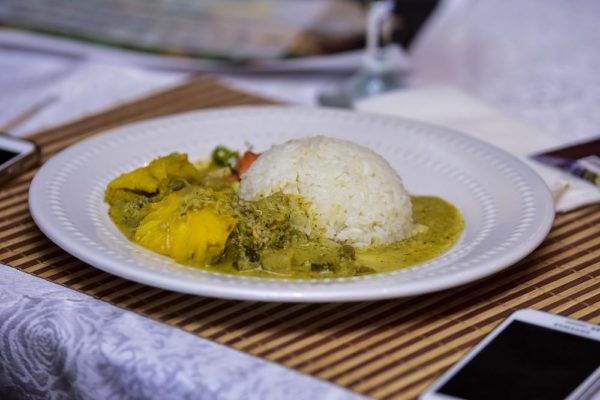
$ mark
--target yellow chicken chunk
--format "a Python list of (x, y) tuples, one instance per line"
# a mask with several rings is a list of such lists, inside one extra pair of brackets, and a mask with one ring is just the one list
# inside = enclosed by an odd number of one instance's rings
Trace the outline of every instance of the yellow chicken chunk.
[(149, 165), (121, 175), (112, 181), (108, 185), (106, 193), (106, 199), (109, 203), (114, 196), (116, 191), (122, 189), (150, 193), (158, 192), (162, 184), (167, 184), (172, 178), (179, 178), (192, 182), (199, 179), (199, 171), (188, 161), (187, 154), (171, 153), (170, 155), (158, 158), (152, 161)]
[(202, 264), (212, 264), (223, 254), (226, 242), (236, 223), (234, 218), (221, 215), (213, 207), (206, 207), (199, 209), (189, 209), (182, 212), (181, 201), (183, 197), (181, 192), (174, 192), (169, 195), (159, 202), (152, 205), (152, 209), (141, 222), (134, 235), (133, 240), (143, 246), (158, 253), (171, 257), (178, 261), (191, 261)]

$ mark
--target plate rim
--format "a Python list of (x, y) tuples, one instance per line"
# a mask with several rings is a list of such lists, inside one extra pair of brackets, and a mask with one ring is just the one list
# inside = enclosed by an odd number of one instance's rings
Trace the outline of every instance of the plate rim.
[[(555, 214), (553, 199), (548, 187), (539, 175), (515, 156), (486, 142), (449, 128), (415, 120), (384, 115), (349, 111), (317, 109), (304, 106), (291, 105), (259, 106), (245, 105), (239, 106), (198, 110), (158, 117), (126, 124), (100, 132), (67, 147), (54, 155), (42, 165), (35, 175), (30, 185), (28, 198), (30, 212), (34, 221), (41, 231), (54, 243), (70, 254), (93, 267), (119, 277), (150, 286), (188, 294), (235, 300), (290, 302), (348, 302), (380, 300), (418, 295), (435, 292), (477, 281), (510, 267), (528, 255), (543, 242), (552, 226)], [(86, 252), (80, 245), (62, 237), (59, 227), (54, 227), (42, 210), (43, 206), (36, 203), (42, 200), (34, 194), (44, 185), (42, 180), (49, 171), (72, 153), (110, 135), (118, 134), (120, 129), (148, 125), (189, 116), (246, 111), (259, 109), (276, 110), (299, 110), (310, 113), (352, 114), (359, 115), (364, 114), (370, 118), (377, 118), (398, 124), (398, 120), (459, 136), (464, 140), (473, 142), (496, 153), (501, 153), (520, 169), (520, 173), (525, 171), (541, 191), (536, 191), (539, 198), (545, 198), (544, 209), (541, 213), (544, 218), (537, 222), (537, 235), (511, 252), (503, 253), (491, 260), (482, 261), (487, 267), (453, 272), (451, 275), (438, 276), (414, 282), (409, 285), (400, 285), (390, 290), (376, 291), (369, 287), (365, 288), (357, 285), (352, 292), (333, 293), (304, 291), (300, 293), (292, 291), (265, 292), (263, 288), (212, 286), (210, 282), (194, 283), (199, 290), (191, 290), (189, 285), (176, 276), (160, 276), (160, 285), (146, 272), (138, 273), (134, 270), (118, 267), (116, 260), (109, 260), (92, 252)]]

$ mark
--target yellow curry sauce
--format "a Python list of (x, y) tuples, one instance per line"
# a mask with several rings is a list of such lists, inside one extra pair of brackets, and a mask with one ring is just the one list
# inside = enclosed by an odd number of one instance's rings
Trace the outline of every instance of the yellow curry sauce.
[(464, 222), (457, 208), (448, 202), (438, 197), (432, 196), (411, 196), (413, 208), (413, 218), (416, 223), (426, 227), (426, 229), (420, 229), (409, 238), (386, 246), (371, 248), (357, 252), (357, 260), (379, 272), (390, 271), (424, 262), (444, 253), (459, 239), (464, 229)]
[[(413, 207), (413, 215), (415, 222), (428, 228), (420, 230), (409, 238), (389, 245), (356, 250), (356, 258), (362, 265), (372, 268), (376, 273), (387, 272), (419, 264), (441, 255), (452, 247), (459, 239), (464, 229), (464, 223), (459, 211), (453, 205), (438, 197), (432, 196), (411, 196)], [(186, 265), (211, 271), (246, 276), (269, 278), (311, 279), (316, 278), (329, 278), (336, 277), (329, 274), (301, 271), (293, 271), (288, 275), (275, 274), (262, 270), (256, 270), (241, 272), (232, 266), (232, 260), (222, 260), (218, 263), (213, 265), (201, 265), (191, 262), (182, 262)]]
[(170, 257), (182, 264), (211, 271), (255, 277), (274, 277), (298, 279), (346, 277), (394, 270), (421, 263), (444, 253), (459, 239), (464, 227), (461, 215), (455, 207), (441, 198), (430, 196), (412, 196), (413, 218), (418, 227), (415, 233), (407, 239), (389, 245), (360, 249), (334, 242), (314, 234), (308, 236), (296, 225), (311, 224), (306, 205), (301, 198), (279, 194), (253, 202), (243, 201), (236, 196), (237, 183), (231, 181), (227, 168), (203, 161), (195, 166), (188, 161), (186, 155), (174, 153), (154, 160), (147, 166), (119, 176), (108, 185), (104, 199), (110, 205), (109, 214), (116, 226), (132, 241), (160, 254)]

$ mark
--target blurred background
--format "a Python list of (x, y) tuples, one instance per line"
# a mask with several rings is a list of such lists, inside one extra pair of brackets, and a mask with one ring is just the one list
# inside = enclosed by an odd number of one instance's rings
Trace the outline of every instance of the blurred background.
[(14, 134), (26, 134), (101, 110), (180, 83), (197, 74), (212, 74), (228, 85), (286, 102), (317, 105), (322, 92), (338, 88), (365, 65), (365, 37), (368, 11), (375, 2), (392, 4), (392, 17), (383, 21), (377, 33), (380, 47), (385, 48), (386, 64), (394, 73), (396, 87), (404, 88), (435, 84), (448, 84), (534, 123), (563, 139), (576, 139), (600, 134), (600, 115), (595, 111), (600, 102), (600, 54), (597, 50), (600, 42), (600, 2), (593, 0), (489, 0), (405, 0), (389, 1), (318, 0), (0, 0), (0, 127), (26, 110), (38, 107), (38, 113), (11, 129)]
[[(226, 61), (236, 64), (259, 64), (268, 60), (331, 54), (364, 47), (366, 11), (370, 2), (354, 0), (99, 0), (2, 0), (0, 11), (0, 20), (5, 27), (27, 30), (65, 38), (151, 53)], [(395, 41), (406, 47), (437, 2), (433, 0), (403, 0), (394, 5), (394, 17), (391, 22)], [(41, 44), (31, 41), (31, 47), (47, 47)], [(171, 67), (177, 69), (177, 63), (172, 62)]]

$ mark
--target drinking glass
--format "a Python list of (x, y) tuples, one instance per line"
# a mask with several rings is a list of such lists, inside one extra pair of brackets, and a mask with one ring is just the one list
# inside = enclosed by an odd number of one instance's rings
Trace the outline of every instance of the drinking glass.
[(394, 0), (380, 0), (370, 2), (367, 18), (365, 56), (361, 67), (352, 77), (335, 89), (320, 94), (318, 99), (320, 105), (345, 108), (352, 108), (354, 101), (361, 98), (381, 93), (400, 86), (400, 79), (396, 73), (389, 56), (389, 47), (382, 43), (382, 36), (389, 36), (389, 28), (393, 13), (394, 5)]

